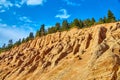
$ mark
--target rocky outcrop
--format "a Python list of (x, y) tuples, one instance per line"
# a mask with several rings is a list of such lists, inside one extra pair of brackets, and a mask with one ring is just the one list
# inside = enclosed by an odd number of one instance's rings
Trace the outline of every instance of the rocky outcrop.
[(0, 54), (0, 80), (120, 80), (120, 24), (119, 22), (117, 23), (113, 23), (97, 25), (89, 28), (80, 29), (80, 30), (75, 28), (70, 30), (70, 31), (59, 32), (41, 37), (40, 38), (38, 37), (26, 43), (21, 44), (19, 47), (15, 47), (10, 50), (11, 51), (4, 52)]

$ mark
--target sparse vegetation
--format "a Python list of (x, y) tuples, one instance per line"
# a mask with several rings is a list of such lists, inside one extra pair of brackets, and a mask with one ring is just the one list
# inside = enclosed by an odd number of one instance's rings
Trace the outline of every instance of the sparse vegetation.
[[(58, 31), (63, 31), (68, 30), (73, 27), (76, 27), (80, 29), (85, 27), (89, 27), (96, 24), (100, 24), (107, 23), (116, 22), (117, 21), (113, 13), (109, 10), (108, 11), (107, 18), (106, 16), (102, 18), (101, 17), (97, 23), (96, 20), (94, 18), (90, 19), (82, 20), (77, 19), (77, 18), (73, 20), (74, 21), (70, 23), (66, 20), (63, 20), (62, 24), (61, 26), (59, 22), (58, 22), (55, 24), (56, 25), (49, 28), (47, 29), (49, 30), (45, 30), (45, 26), (43, 23), (40, 28), (36, 33), (35, 37), (39, 37), (49, 34), (54, 33)], [(20, 39), (14, 43), (12, 42), (14, 41), (10, 40), (8, 41), (8, 45), (4, 44), (3, 45), (0, 49), (0, 53), (4, 51), (10, 50), (12, 47), (18, 46), (23, 43), (28, 41), (34, 39), (34, 36), (32, 32), (30, 32), (29, 36), (26, 38), (21, 39), (23, 40)]]

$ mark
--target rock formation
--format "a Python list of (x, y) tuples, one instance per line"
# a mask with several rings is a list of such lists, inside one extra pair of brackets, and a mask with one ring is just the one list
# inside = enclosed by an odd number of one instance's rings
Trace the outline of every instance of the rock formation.
[(113, 23), (97, 25), (89, 28), (79, 29), (74, 28), (69, 31), (59, 32), (47, 35), (42, 37), (38, 37), (26, 43), (21, 44), (19, 47), (15, 47), (13, 48), (9, 51), (4, 52), (0, 54), (0, 80), (120, 80), (120, 24), (118, 21), (117, 23)]

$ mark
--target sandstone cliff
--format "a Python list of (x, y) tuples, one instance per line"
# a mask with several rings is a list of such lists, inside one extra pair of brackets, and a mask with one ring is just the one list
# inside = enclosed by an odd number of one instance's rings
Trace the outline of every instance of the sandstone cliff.
[(75, 28), (70, 30), (70, 31), (59, 32), (52, 34), (47, 35), (40, 38), (36, 38), (26, 43), (21, 44), (19, 47), (12, 48), (10, 51), (4, 52), (0, 54), (0, 80), (120, 80), (120, 24), (116, 23), (110, 23), (108, 24), (104, 24), (98, 25), (88, 28), (81, 29), (79, 30)]

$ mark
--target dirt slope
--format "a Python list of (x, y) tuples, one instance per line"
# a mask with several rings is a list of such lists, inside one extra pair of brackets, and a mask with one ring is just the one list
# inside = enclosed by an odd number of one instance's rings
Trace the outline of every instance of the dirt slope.
[(103, 24), (94, 26), (90, 28), (81, 29), (79, 30), (75, 28), (70, 30), (70, 31), (59, 32), (52, 34), (39, 38), (35, 38), (34, 40), (30, 41), (12, 49), (11, 50), (0, 54), (0, 80), (120, 80), (120, 24), (116, 23), (111, 23), (107, 24)]

